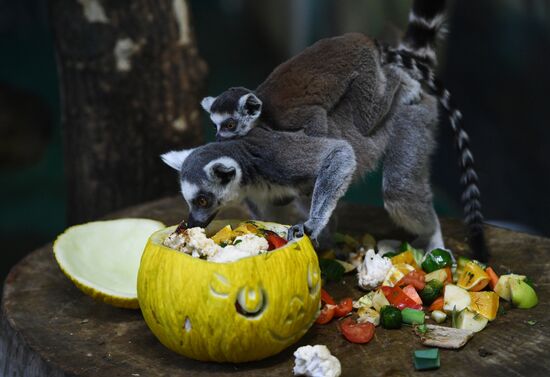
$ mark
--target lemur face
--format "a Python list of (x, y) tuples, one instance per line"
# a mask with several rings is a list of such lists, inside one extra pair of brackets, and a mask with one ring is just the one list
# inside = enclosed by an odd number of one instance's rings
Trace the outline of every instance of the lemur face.
[(251, 91), (245, 88), (230, 88), (217, 97), (207, 97), (202, 100), (201, 105), (210, 115), (211, 119), (216, 126), (217, 132), (216, 136), (218, 140), (229, 139), (240, 136), (246, 135), (255, 124), (261, 113), (262, 103), (258, 97)]
[(161, 156), (165, 163), (179, 171), (181, 192), (189, 208), (188, 227), (206, 227), (212, 220), (223, 205), (237, 198), (242, 175), (242, 171), (238, 163), (230, 157), (220, 157), (213, 160), (208, 160), (200, 154), (194, 154), (192, 150), (174, 151), (166, 153)]

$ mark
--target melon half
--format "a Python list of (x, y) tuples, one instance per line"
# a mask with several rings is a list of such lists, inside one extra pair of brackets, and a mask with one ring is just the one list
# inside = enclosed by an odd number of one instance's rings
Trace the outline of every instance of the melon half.
[[(175, 228), (171, 227), (154, 233), (150, 238), (144, 251), (138, 275), (138, 294), (140, 306), (146, 323), (160, 342), (173, 351), (197, 360), (224, 362), (241, 362), (257, 360), (276, 354), (300, 339), (313, 324), (318, 314), (320, 306), (321, 276), (317, 256), (309, 239), (305, 236), (273, 251), (227, 263), (216, 263), (196, 258), (163, 246), (163, 241)], [(218, 221), (206, 230), (209, 235), (227, 225), (228, 221)]]
[(141, 256), (148, 239), (151, 234), (165, 227), (163, 223), (149, 219), (128, 218), (115, 220), (91, 222), (70, 227), (54, 241), (53, 249), (55, 257), (62, 271), (80, 290), (98, 300), (121, 308), (138, 308), (137, 287), (137, 278)]

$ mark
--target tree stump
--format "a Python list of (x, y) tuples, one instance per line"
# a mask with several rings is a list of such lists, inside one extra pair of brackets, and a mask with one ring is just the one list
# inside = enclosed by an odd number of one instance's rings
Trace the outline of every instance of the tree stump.
[(173, 174), (162, 163), (158, 155), (171, 149), (190, 147), (202, 142), (199, 101), (203, 92), (206, 65), (199, 56), (195, 43), (187, 0), (130, 1), (80, 0), (50, 0), (49, 4), (61, 83), (65, 160), (68, 189), (68, 223), (73, 224), (91, 220), (117, 209), (177, 192)]
[[(314, 325), (300, 341), (277, 355), (261, 361), (242, 364), (223, 364), (200, 362), (185, 358), (165, 348), (148, 329), (139, 311), (118, 309), (95, 301), (81, 292), (65, 277), (53, 258), (52, 245), (49, 244), (31, 254), (12, 269), (6, 281), (2, 299), (2, 316), (0, 320), (0, 376), (46, 376), (62, 377), (75, 376), (103, 377), (126, 376), (287, 376), (291, 375), (294, 359), (292, 354), (297, 347), (307, 344), (326, 344), (342, 365), (342, 376), (416, 376), (412, 361), (412, 351), (422, 347), (410, 328), (387, 330), (377, 327), (374, 339), (366, 345), (350, 344), (339, 333), (336, 320), (327, 325)], [(529, 275), (535, 283), (540, 300), (538, 306), (529, 310), (514, 309), (502, 314), (459, 351), (441, 350), (441, 369), (430, 373), (445, 376), (545, 376), (550, 374), (550, 359), (547, 354), (550, 344), (550, 316), (550, 287), (548, 275), (550, 240), (487, 226), (486, 231), (493, 254), (492, 265), (499, 274), (511, 271)], [(336, 212), (339, 222), (339, 231), (351, 234), (373, 233), (377, 238), (405, 239), (406, 235), (395, 228), (383, 210), (341, 203)], [(182, 198), (170, 198), (121, 211), (112, 217), (148, 217), (175, 225), (186, 212)], [(467, 253), (461, 221), (441, 219), (446, 243), (459, 256)], [(346, 297), (358, 298), (364, 293), (356, 288), (357, 278), (351, 273), (341, 283), (330, 283), (326, 287), (337, 300)], [(245, 212), (237, 208), (219, 215), (227, 218), (245, 217)]]

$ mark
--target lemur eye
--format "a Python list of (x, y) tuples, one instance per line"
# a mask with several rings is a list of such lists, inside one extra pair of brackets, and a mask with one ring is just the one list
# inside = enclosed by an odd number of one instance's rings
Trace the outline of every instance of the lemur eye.
[(225, 126), (228, 130), (233, 130), (235, 128), (236, 124), (236, 122), (232, 120), (229, 121), (228, 120)]
[(199, 207), (204, 208), (208, 206), (208, 200), (203, 196), (199, 196), (196, 201), (196, 203)]

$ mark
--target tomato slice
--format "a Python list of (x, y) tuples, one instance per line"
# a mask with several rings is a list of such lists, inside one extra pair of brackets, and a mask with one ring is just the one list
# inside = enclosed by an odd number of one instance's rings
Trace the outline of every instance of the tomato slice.
[(401, 310), (407, 307), (413, 309), (422, 310), (422, 305), (416, 303), (404, 293), (402, 289), (397, 286), (391, 287), (383, 286), (381, 288), (388, 301), (394, 306)]
[(283, 246), (287, 243), (287, 240), (279, 236), (279, 235), (272, 231), (266, 230), (264, 230), (264, 237), (265, 237), (267, 241), (269, 246), (268, 250), (270, 251), (279, 248)]
[(330, 305), (336, 305), (336, 304), (334, 300), (326, 290), (322, 289), (321, 290), (321, 298), (322, 302), (323, 302)]
[(403, 288), (403, 292), (416, 303), (422, 305), (422, 300), (418, 294), (416, 289), (415, 288), (412, 284), (410, 284)]
[(358, 323), (352, 318), (345, 318), (340, 324), (340, 330), (345, 338), (349, 341), (353, 343), (367, 343), (373, 338), (375, 330), (375, 326), (370, 322)]
[(416, 270), (410, 272), (401, 279), (395, 285), (400, 287), (403, 286), (411, 285), (412, 284), (417, 291), (421, 291), (425, 286), (425, 273)]
[(336, 305), (325, 304), (320, 313), (318, 318), (316, 319), (316, 323), (321, 324), (326, 324), (330, 322), (334, 316), (335, 310)]
[(334, 316), (337, 318), (343, 317), (350, 313), (352, 311), (353, 307), (353, 300), (350, 298), (346, 298), (342, 300), (341, 300), (335, 308)]

